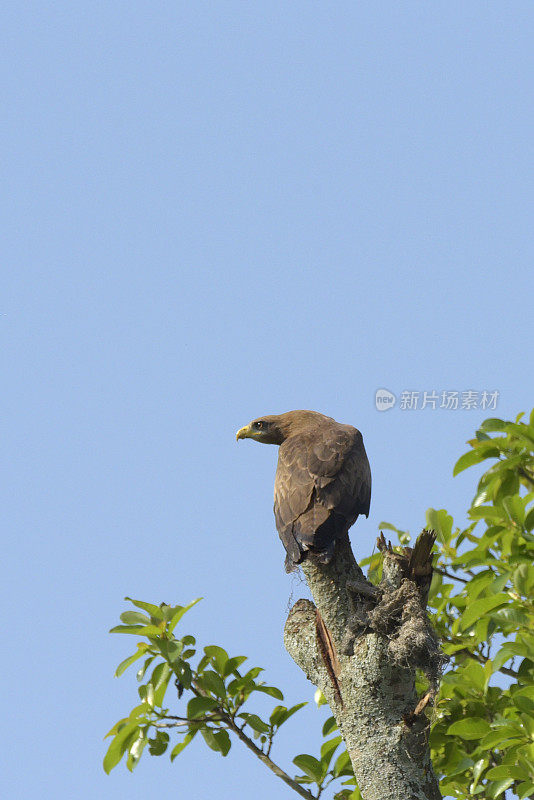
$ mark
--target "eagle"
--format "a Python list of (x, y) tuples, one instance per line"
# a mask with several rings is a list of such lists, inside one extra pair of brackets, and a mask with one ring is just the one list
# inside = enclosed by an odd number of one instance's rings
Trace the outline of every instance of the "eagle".
[(361, 432), (351, 425), (338, 423), (332, 418), (311, 410), (294, 410), (282, 414), (259, 417), (237, 431), (236, 440), (249, 438), (262, 443), (279, 445), (279, 451), (274, 490), (274, 512), (277, 530), (286, 551), (285, 568), (290, 573), (308, 556), (321, 563), (328, 563), (332, 558), (337, 540), (345, 534), (361, 514), (369, 515), (371, 491), (371, 472)]

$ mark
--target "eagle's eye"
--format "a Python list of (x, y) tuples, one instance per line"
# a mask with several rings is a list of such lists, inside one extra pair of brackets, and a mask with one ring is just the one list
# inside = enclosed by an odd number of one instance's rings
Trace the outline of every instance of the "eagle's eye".
[(262, 421), (258, 421), (254, 423), (254, 427), (257, 429), (262, 429), (264, 426), (264, 422)]

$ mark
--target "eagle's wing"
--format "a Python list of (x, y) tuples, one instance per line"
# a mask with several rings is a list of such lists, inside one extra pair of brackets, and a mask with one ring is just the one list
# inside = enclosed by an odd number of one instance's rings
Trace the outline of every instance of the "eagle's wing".
[(291, 568), (301, 561), (306, 551), (311, 550), (326, 561), (330, 559), (337, 536), (351, 526), (359, 514), (369, 514), (371, 482), (370, 469), (360, 432), (353, 427), (332, 422), (315, 427), (311, 430), (288, 438), (280, 447), (275, 483), (274, 510), (277, 528), (287, 552), (286, 567)]

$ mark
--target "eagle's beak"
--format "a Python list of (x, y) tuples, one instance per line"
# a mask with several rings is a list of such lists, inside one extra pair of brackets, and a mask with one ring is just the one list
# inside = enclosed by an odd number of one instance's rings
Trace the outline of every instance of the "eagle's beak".
[(248, 438), (249, 436), (250, 430), (250, 426), (245, 426), (237, 431), (236, 436), (236, 442), (240, 439)]

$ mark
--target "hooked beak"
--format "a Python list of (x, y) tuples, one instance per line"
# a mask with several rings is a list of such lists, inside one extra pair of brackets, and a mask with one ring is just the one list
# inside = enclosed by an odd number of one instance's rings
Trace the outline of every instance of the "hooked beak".
[(236, 442), (240, 439), (249, 438), (250, 430), (250, 426), (245, 426), (237, 431), (236, 436)]

